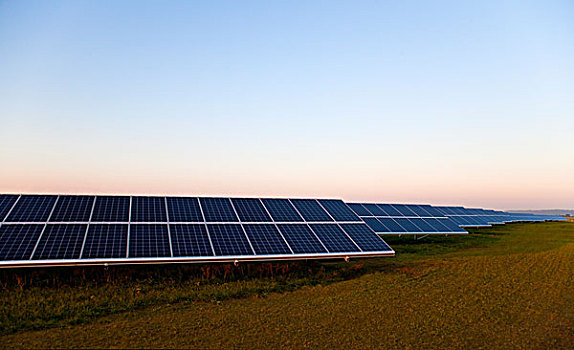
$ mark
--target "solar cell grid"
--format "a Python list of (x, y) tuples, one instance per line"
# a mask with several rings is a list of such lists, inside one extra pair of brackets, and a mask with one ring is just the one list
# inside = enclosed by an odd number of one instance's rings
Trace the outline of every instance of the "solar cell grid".
[(378, 207), (383, 210), (386, 214), (385, 216), (405, 216), (400, 212), (393, 206), (389, 204), (379, 204)]
[(327, 251), (320, 242), (307, 225), (301, 224), (278, 224), (277, 226), (285, 238), (294, 253), (327, 253)]
[(94, 200), (94, 196), (60, 196), (55, 206), (52, 214), (50, 218), (50, 222), (89, 222)]
[(262, 199), (262, 201), (267, 210), (268, 210), (274, 221), (279, 222), (302, 222), (303, 220), (291, 203), (288, 199)]
[(32, 258), (36, 260), (41, 259), (79, 259), (82, 246), (86, 232), (87, 226), (86, 224), (47, 224), (42, 234)]
[(124, 196), (97, 196), (95, 200), (94, 208), (91, 219), (92, 222), (129, 222), (130, 197)]
[(315, 222), (324, 222), (333, 221), (329, 214), (322, 208), (316, 200), (312, 199), (291, 199), (291, 202), (306, 221)]
[(169, 243), (167, 224), (131, 224), (129, 231), (129, 258), (144, 257), (168, 257), (171, 255)]
[(173, 255), (178, 257), (193, 256), (212, 256), (215, 254), (212, 250), (208, 235), (207, 230), (204, 224), (171, 224), (170, 227), (172, 242)]
[(169, 218), (170, 222), (202, 222), (204, 221), (199, 204), (198, 198), (172, 197), (168, 197), (167, 200)]
[(203, 213), (207, 222), (237, 222), (239, 221), (237, 217), (229, 199), (227, 198), (200, 198), (200, 202)]
[(0, 198), (0, 222), (2, 222), (8, 214), (16, 201), (17, 201), (19, 196), (17, 195), (1, 195)]
[(378, 236), (374, 233), (364, 224), (340, 224), (341, 228), (346, 232), (361, 249), (363, 252), (386, 251), (392, 251), (392, 249)]
[(395, 218), (394, 220), (408, 232), (410, 233), (414, 233), (423, 232), (421, 229), (414, 224), (409, 219), (405, 218)]
[(165, 202), (165, 198), (161, 197), (132, 197), (131, 210), (131, 222), (167, 222), (166, 209)]
[(388, 216), (388, 214), (384, 211), (383, 211), (381, 207), (380, 207), (375, 204), (367, 203), (369, 204), (363, 204), (363, 207), (370, 212), (372, 216)]
[(389, 218), (378, 218), (379, 221), (386, 227), (391, 231), (388, 232), (399, 233), (403, 233), (408, 231), (395, 220), (397, 219)]
[[(388, 228), (380, 221), (382, 218), (376, 219), (378, 218), (366, 217), (362, 219), (372, 230), (378, 233), (379, 233), (391, 232), (392, 231)], [(388, 219), (391, 220), (393, 219)]]
[(348, 203), (349, 207), (358, 215), (361, 216), (370, 216), (372, 215), (368, 210), (364, 208), (362, 204), (358, 203)]
[(256, 254), (268, 255), (275, 254), (292, 254), (292, 253), (275, 225), (267, 224), (247, 224), (243, 226), (248, 237), (254, 249)]
[(48, 220), (58, 196), (44, 195), (22, 195), (8, 216), (6, 222), (45, 222)]
[(253, 252), (240, 224), (207, 224), (208, 230), (216, 256), (222, 256), (253, 255)]
[(45, 225), (23, 225), (17, 224), (15, 225), (4, 225), (0, 226), (0, 260), (25, 260), (29, 259), (41, 233)]
[(337, 221), (350, 221), (348, 222), (356, 221), (361, 222), (360, 218), (341, 200), (318, 200), (325, 210)]
[(88, 229), (88, 230), (81, 257), (84, 259), (107, 258), (125, 258), (127, 253), (127, 243), (128, 225), (124, 224), (91, 224)]
[(248, 198), (232, 198), (231, 200), (236, 211), (241, 221), (246, 222), (271, 222), (272, 220), (259, 200), (260, 199)]
[(310, 224), (311, 228), (319, 238), (328, 250), (330, 252), (347, 252), (360, 251), (357, 247), (338, 225), (334, 224)]
[(407, 205), (397, 204), (392, 204), (391, 206), (403, 216), (413, 217), (414, 216), (419, 216), (411, 210), (409, 208)]

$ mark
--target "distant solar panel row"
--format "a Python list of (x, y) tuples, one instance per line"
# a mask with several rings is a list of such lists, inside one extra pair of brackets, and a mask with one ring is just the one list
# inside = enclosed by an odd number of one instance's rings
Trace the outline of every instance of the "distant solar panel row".
[(214, 261), (300, 259), (357, 256), (394, 256), (392, 249), (370, 229), (341, 200), (228, 198), (211, 198), (102, 196), (0, 195), (0, 266), (56, 265), (79, 264), (181, 261)]

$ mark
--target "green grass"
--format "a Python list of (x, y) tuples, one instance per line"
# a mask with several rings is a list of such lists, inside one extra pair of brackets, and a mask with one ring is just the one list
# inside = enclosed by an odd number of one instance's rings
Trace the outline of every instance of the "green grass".
[(222, 265), (207, 267), (169, 265), (143, 268), (18, 270), (3, 272), (0, 300), (0, 345), (20, 347), (239, 347), (417, 347), (450, 347), (558, 348), (571, 346), (574, 340), (574, 225), (570, 223), (539, 223), (535, 224), (514, 224), (476, 230), (471, 235), (430, 237), (416, 241), (409, 237), (390, 237), (386, 240), (397, 252), (397, 258), (355, 260), (351, 262), (270, 264)]

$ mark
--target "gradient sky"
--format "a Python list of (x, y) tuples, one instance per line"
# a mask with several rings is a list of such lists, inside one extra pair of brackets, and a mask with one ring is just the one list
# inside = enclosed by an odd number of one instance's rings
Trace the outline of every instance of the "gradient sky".
[(0, 192), (167, 194), (344, 198), (348, 200), (466, 205), (490, 208), (574, 208), (574, 2), (568, 1), (364, 1), (0, 1)]

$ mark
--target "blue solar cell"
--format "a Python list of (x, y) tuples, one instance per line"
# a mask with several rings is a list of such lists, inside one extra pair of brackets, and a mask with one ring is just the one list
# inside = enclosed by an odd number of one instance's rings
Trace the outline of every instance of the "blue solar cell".
[(417, 205), (407, 205), (407, 208), (413, 212), (418, 216), (423, 217), (432, 217), (432, 215), (425, 210), (424, 207), (425, 206)]
[(268, 210), (274, 221), (279, 222), (300, 222), (304, 221), (301, 217), (288, 199), (262, 199), (262, 201), (267, 210)]
[(349, 207), (359, 216), (372, 216), (372, 215), (362, 204), (358, 203), (348, 203)]
[(360, 251), (357, 247), (338, 225), (334, 224), (311, 224), (310, 227), (315, 233), (329, 252), (353, 252)]
[(222, 256), (254, 255), (248, 240), (240, 225), (238, 224), (207, 224), (208, 230), (216, 256)]
[(381, 238), (374, 233), (364, 224), (341, 224), (341, 228), (346, 232), (361, 249), (361, 250), (365, 252), (386, 251), (391, 252), (392, 250)]
[(432, 226), (427, 223), (425, 219), (419, 218), (410, 218), (412, 219), (408, 219), (423, 232), (427, 232), (428, 233), (432, 232), (436, 232), (436, 231)]
[(97, 196), (96, 198), (91, 220), (93, 222), (129, 222), (129, 214), (130, 198), (126, 196)]
[(384, 211), (387, 215), (384, 216), (393, 216), (391, 217), (398, 216), (405, 216), (400, 212), (393, 206), (389, 204), (379, 204), (378, 207)]
[(127, 246), (128, 224), (91, 224), (88, 229), (88, 230), (81, 258), (84, 259), (107, 258), (125, 258), (127, 254)]
[(361, 220), (343, 201), (339, 200), (319, 200), (319, 202), (328, 212), (336, 221), (350, 221), (348, 222), (356, 221), (360, 222)]
[(50, 222), (89, 222), (94, 200), (94, 196), (60, 196), (55, 206), (52, 214), (50, 218)]
[(17, 195), (0, 195), (0, 222), (2, 222), (10, 211), (19, 196)]
[(5, 222), (45, 222), (47, 221), (56, 201), (57, 196), (43, 195), (22, 195), (8, 216)]
[(87, 226), (86, 224), (48, 224), (42, 234), (35, 252), (32, 258), (36, 260), (53, 259), (79, 259), (82, 246), (86, 232)]
[(414, 216), (419, 216), (411, 210), (409, 208), (407, 205), (399, 204), (393, 204), (389, 206), (391, 206), (403, 216), (413, 217)]
[(214, 254), (211, 247), (206, 227), (202, 224), (189, 224), (185, 225), (181, 224), (171, 224), (170, 227), (172, 242), (173, 255), (178, 257), (189, 256), (213, 256)]
[(167, 257), (171, 256), (169, 244), (169, 238), (167, 224), (131, 224), (129, 232), (129, 252), (128, 256), (131, 258), (142, 257)]
[(416, 233), (423, 232), (421, 229), (414, 224), (409, 219), (405, 218), (395, 218), (394, 220), (401, 226), (406, 229), (407, 232), (412, 233)]
[(229, 199), (227, 198), (200, 198), (200, 202), (202, 210), (204, 214), (205, 220), (208, 222), (237, 222), (239, 221), (236, 215)]
[(266, 211), (259, 199), (249, 198), (232, 198), (231, 200), (239, 217), (242, 222), (272, 222), (272, 219)]
[(161, 197), (132, 197), (131, 210), (131, 222), (167, 222), (166, 209), (165, 198)]
[(245, 224), (243, 226), (255, 251), (256, 254), (268, 255), (277, 254), (290, 254), (292, 253), (275, 225), (267, 224)]
[(367, 203), (368, 204), (363, 204), (363, 207), (368, 210), (371, 214), (373, 216), (388, 216), (388, 214), (384, 211), (380, 207), (375, 204)]
[(433, 217), (445, 217), (444, 213), (441, 212), (441, 211), (434, 207), (430, 206), (424, 206), (424, 209)]
[(362, 219), (372, 230), (378, 233), (381, 233), (390, 232), (392, 231), (383, 224), (376, 218), (372, 218), (366, 217)]
[(277, 226), (285, 238), (294, 253), (300, 254), (309, 253), (327, 253), (327, 252), (321, 243), (307, 225), (301, 224), (278, 224)]
[(199, 204), (198, 198), (170, 197), (167, 198), (169, 222), (202, 222), (204, 221)]
[(0, 260), (28, 260), (45, 225), (23, 225), (17, 224), (15, 225), (2, 225), (0, 228)]
[(301, 214), (306, 221), (324, 222), (333, 221), (333, 220), (329, 215), (319, 204), (316, 200), (312, 199), (292, 199), (291, 202)]
[(379, 221), (387, 228), (388, 228), (390, 233), (404, 233), (408, 231), (394, 220), (396, 219), (390, 218), (378, 218)]

